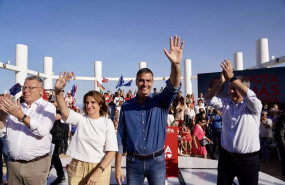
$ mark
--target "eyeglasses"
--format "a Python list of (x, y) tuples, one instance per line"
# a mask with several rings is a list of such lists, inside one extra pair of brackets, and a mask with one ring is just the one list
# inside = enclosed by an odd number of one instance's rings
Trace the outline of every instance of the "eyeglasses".
[(22, 88), (22, 92), (23, 91), (27, 89), (30, 91), (31, 91), (36, 88), (43, 88), (41, 87), (27, 87), (23, 86)]

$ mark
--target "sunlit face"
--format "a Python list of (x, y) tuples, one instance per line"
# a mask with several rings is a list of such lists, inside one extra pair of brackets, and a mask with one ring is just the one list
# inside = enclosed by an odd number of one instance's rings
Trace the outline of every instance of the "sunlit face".
[(85, 107), (86, 111), (90, 118), (91, 117), (92, 117), (96, 115), (100, 115), (100, 106), (92, 96), (87, 96), (86, 100), (85, 101)]
[(39, 99), (43, 94), (44, 89), (41, 84), (41, 83), (36, 80), (26, 80), (24, 84), (22, 92), (23, 92), (23, 96), (25, 100), (25, 102), (29, 105), (30, 105)]
[(136, 80), (136, 84), (138, 88), (137, 94), (140, 96), (148, 96), (150, 94), (153, 84), (153, 77), (151, 73), (143, 73), (139, 75)]
[(230, 97), (233, 102), (238, 103), (242, 101), (243, 99), (242, 95), (241, 95), (237, 89), (236, 89), (232, 83), (230, 83), (229, 86), (229, 92), (228, 92)]

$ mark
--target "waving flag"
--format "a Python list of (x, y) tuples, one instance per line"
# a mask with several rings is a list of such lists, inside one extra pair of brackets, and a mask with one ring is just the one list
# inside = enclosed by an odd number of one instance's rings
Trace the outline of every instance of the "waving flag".
[(104, 77), (103, 76), (102, 82), (104, 83), (108, 83), (108, 79), (107, 79)]
[(100, 92), (102, 92), (106, 89), (97, 81), (97, 85), (99, 88)]
[(130, 87), (132, 83), (132, 80), (130, 80), (130, 81), (122, 85), (125, 86)]
[(71, 92), (72, 97), (74, 97), (76, 93), (77, 89), (77, 85), (73, 84)]
[(13, 96), (14, 96), (21, 91), (22, 85), (21, 87), (20, 83), (16, 83), (14, 86), (9, 89), (10, 94)]
[(119, 80), (117, 86), (116, 84), (116, 88), (118, 88), (122, 86), (123, 86), (124, 82), (122, 74)]

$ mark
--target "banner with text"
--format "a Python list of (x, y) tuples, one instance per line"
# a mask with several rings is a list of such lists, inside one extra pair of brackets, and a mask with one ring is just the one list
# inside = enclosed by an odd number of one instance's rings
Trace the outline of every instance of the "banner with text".
[[(276, 68), (270, 68), (258, 69), (238, 71), (234, 71), (235, 76), (243, 76), (248, 78), (251, 84), (250, 87), (256, 94), (259, 99), (263, 102), (274, 103), (280, 103), (285, 104), (285, 95), (284, 97), (285, 91), (285, 67), (278, 67)], [(212, 73), (198, 74), (198, 92), (201, 93), (201, 92), (205, 95), (208, 89), (211, 88), (220, 77), (220, 72), (216, 73)], [(226, 83), (224, 88), (220, 89), (219, 95), (224, 97), (228, 96), (228, 83)]]
[(178, 177), (178, 144), (177, 127), (167, 127), (166, 138), (164, 149), (165, 151), (166, 173), (166, 177)]

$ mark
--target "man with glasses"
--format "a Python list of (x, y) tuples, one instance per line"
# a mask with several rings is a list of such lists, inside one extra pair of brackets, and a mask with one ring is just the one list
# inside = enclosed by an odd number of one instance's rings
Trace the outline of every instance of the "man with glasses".
[(29, 184), (46, 185), (48, 174), (51, 161), (49, 154), (51, 146), (51, 136), (50, 131), (55, 120), (56, 110), (52, 104), (43, 100), (42, 96), (44, 92), (43, 83), (42, 79), (37, 76), (31, 76), (26, 78), (22, 90), (23, 98), (26, 101), (20, 104), (21, 101), (13, 102), (10, 95), (6, 94), (4, 96), (0, 101), (0, 129), (7, 127), (7, 143), (10, 156), (8, 175), (8, 184)]
[[(222, 70), (220, 78), (206, 94), (205, 99), (207, 104), (221, 111), (223, 116), (222, 125), (221, 143), (222, 147), (219, 157), (218, 168), (218, 176), (217, 185), (225, 185), (232, 184), (234, 178), (237, 177), (240, 184), (257, 185), (258, 183), (259, 161), (259, 151), (260, 149), (259, 136), (260, 118), (262, 107), (261, 101), (257, 98), (255, 93), (250, 88), (250, 83), (248, 79), (240, 76), (234, 76), (232, 65), (229, 60), (224, 60), (221, 64)], [(216, 95), (228, 80), (229, 82), (229, 98), (221, 98)]]

